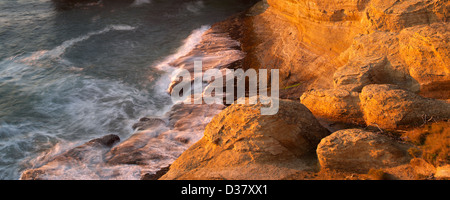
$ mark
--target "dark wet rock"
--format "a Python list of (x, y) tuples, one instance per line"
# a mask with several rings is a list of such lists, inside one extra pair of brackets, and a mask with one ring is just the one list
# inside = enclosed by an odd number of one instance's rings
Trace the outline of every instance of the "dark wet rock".
[(120, 144), (113, 148), (106, 156), (107, 163), (111, 165), (126, 164), (130, 164), (143, 166), (152, 164), (156, 161), (169, 160), (173, 160), (178, 156), (193, 143), (200, 139), (202, 133), (207, 124), (212, 117), (220, 112), (225, 107), (222, 105), (214, 104), (210, 105), (204, 104), (199, 105), (195, 104), (175, 104), (172, 108), (166, 115), (164, 119), (168, 121), (167, 125), (163, 119), (142, 117), (139, 122), (132, 127), (139, 130)]
[(139, 122), (135, 123), (132, 127), (133, 129), (138, 131), (148, 129), (154, 127), (160, 126), (161, 125), (165, 125), (166, 123), (165, 121), (159, 118), (154, 118), (144, 117), (140, 119)]
[(170, 168), (170, 164), (169, 166), (162, 168), (160, 170), (153, 174), (149, 173), (147, 173), (142, 176), (141, 175), (141, 180), (157, 180), (168, 172)]
[(55, 160), (59, 160), (63, 161), (66, 159), (72, 159), (83, 160), (86, 156), (86, 154), (92, 153), (89, 151), (94, 151), (99, 148), (110, 148), (115, 144), (119, 142), (120, 142), (120, 140), (119, 136), (111, 134), (112, 135), (107, 135), (103, 137), (94, 139), (82, 145), (70, 150), (56, 158)]
[(103, 146), (111, 148), (113, 145), (119, 142), (120, 142), (120, 137), (116, 135), (112, 134), (104, 136), (103, 137), (94, 139), (85, 144), (86, 145), (103, 145)]

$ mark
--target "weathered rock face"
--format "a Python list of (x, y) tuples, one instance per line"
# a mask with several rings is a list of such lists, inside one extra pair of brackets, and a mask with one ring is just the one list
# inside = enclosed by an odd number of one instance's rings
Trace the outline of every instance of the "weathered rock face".
[[(321, 126), (307, 108), (299, 103), (292, 101), (281, 100), (280, 105), (280, 111), (275, 115), (260, 115), (261, 104), (253, 105), (234, 105), (218, 115), (209, 123), (205, 131), (205, 138), (212, 143), (227, 149), (231, 148), (237, 151), (259, 151), (275, 155), (282, 154), (292, 154), (298, 157), (307, 153), (317, 145), (321, 138), (329, 134), (327, 130)], [(275, 144), (265, 146), (266, 142)]]
[(341, 171), (347, 171), (365, 173), (370, 169), (375, 169), (393, 167), (403, 164), (408, 163), (411, 158), (408, 155), (407, 150), (409, 146), (407, 145), (398, 143), (383, 135), (358, 129), (347, 129), (335, 132), (329, 136), (325, 137), (318, 146), (317, 150), (317, 154), (320, 164), (323, 169), (331, 169)]
[(333, 121), (351, 123), (371, 125), (386, 129), (394, 129), (403, 126), (417, 126), (425, 123), (424, 119), (444, 120), (450, 118), (450, 104), (444, 101), (426, 98), (420, 96), (404, 89), (397, 85), (377, 84), (372, 84), (364, 87), (360, 93), (354, 92), (350, 92), (344, 89), (315, 90), (304, 93), (300, 99), (302, 103), (310, 109), (314, 115)]
[[(269, 10), (253, 19), (253, 31), (260, 40), (271, 40), (268, 42), (256, 43), (250, 50), (255, 52), (257, 59), (261, 65), (274, 65), (280, 69), (281, 87), (301, 83), (299, 87), (283, 90), (281, 92), (282, 97), (291, 98), (296, 95), (303, 94), (300, 101), (312, 111), (314, 115), (332, 121), (361, 124), (365, 122), (362, 118), (364, 108), (360, 108), (361, 104), (357, 96), (365, 86), (373, 84), (391, 84), (426, 97), (444, 99), (450, 99), (449, 62), (450, 54), (448, 13), (450, 2), (439, 0), (390, 1), (372, 0), (363, 0), (359, 1), (341, 0), (332, 4), (322, 0), (298, 0), (294, 1), (268, 0)], [(393, 128), (405, 123), (391, 122), (380, 127)], [(377, 123), (366, 117), (366, 122), (370, 125)], [(445, 113), (432, 114), (446, 118)], [(430, 116), (432, 113), (422, 113)], [(439, 103), (440, 106), (449, 107)]]
[[(416, 80), (421, 86), (421, 87), (433, 85), (442, 85), (442, 82), (450, 82), (450, 23), (437, 23), (427, 26), (418, 26), (405, 29), (399, 33), (399, 46), (400, 56), (404, 61), (407, 64), (410, 76)], [(442, 92), (450, 93), (449, 88), (442, 88)], [(447, 98), (450, 98), (450, 94), (448, 94)]]
[(240, 40), (242, 48), (247, 54), (243, 61), (243, 66), (253, 68), (280, 69), (280, 84), (282, 88), (301, 83), (300, 86), (282, 90), (281, 94), (283, 98), (298, 98), (303, 92), (314, 89), (338, 87), (354, 91), (360, 91), (366, 84), (397, 84), (406, 89), (416, 92), (423, 87), (448, 81), (448, 62), (442, 61), (448, 58), (448, 26), (450, 2), (442, 0), (387, 1), (375, 0), (341, 0), (332, 2), (321, 0), (295, 0), (291, 1), (277, 0), (267, 0), (269, 7), (264, 13), (244, 19), (242, 25), (248, 27), (244, 33), (244, 39)]
[(205, 129), (204, 137), (181, 155), (171, 166), (169, 172), (161, 178), (163, 179), (278, 179), (282, 178), (299, 170), (311, 168), (299, 159), (314, 150), (320, 139), (329, 134), (328, 130), (322, 127), (306, 107), (297, 102), (281, 100), (279, 112), (275, 115), (271, 116), (260, 115), (261, 104), (253, 105), (232, 105), (216, 116), (212, 120)]
[(436, 22), (447, 21), (449, 20), (449, 14), (450, 2), (443, 0), (410, 0), (406, 1), (388, 0), (372, 0), (367, 4), (367, 8), (364, 16), (362, 22), (370, 32), (377, 30), (386, 31), (398, 31), (408, 27), (411, 27), (417, 25), (428, 24)]
[(364, 87), (360, 95), (361, 107), (367, 125), (372, 125), (390, 129), (394, 129), (402, 125), (420, 125), (424, 123), (424, 117), (428, 119), (432, 117), (437, 120), (450, 118), (450, 104), (443, 101), (425, 98), (411, 92), (402, 89), (394, 85), (369, 85)]
[(348, 123), (363, 123), (363, 115), (360, 109), (359, 93), (355, 92), (350, 92), (346, 90), (342, 89), (327, 90), (320, 89), (307, 92), (302, 95), (300, 99), (301, 103), (308, 107), (315, 116), (327, 119), (331, 119), (334, 121), (338, 121)]
[(348, 58), (348, 62), (337, 70), (334, 75), (334, 88), (339, 88), (353, 91), (360, 92), (363, 87), (369, 84), (395, 84), (403, 86), (406, 89), (413, 91), (418, 91), (419, 89), (418, 83), (409, 75), (407, 67), (401, 59), (399, 59), (399, 44), (397, 36), (397, 33), (383, 32), (377, 32), (371, 34), (355, 37), (352, 45), (340, 56)]
[(273, 0), (267, 0), (272, 9), (273, 14), (286, 19), (298, 29), (299, 35), (299, 40), (309, 45), (314, 45), (313, 48), (318, 48), (325, 51), (331, 51), (336, 53), (341, 52), (346, 49), (351, 42), (354, 36), (362, 31), (362, 29), (359, 21), (363, 14), (367, 1), (359, 1), (343, 0), (331, 3), (329, 1), (321, 0), (297, 0), (293, 1)]
[[(392, 32), (377, 32), (359, 36), (354, 39), (353, 44), (340, 56), (348, 59), (347, 64), (337, 70), (334, 75), (334, 87), (355, 91), (360, 91), (365, 85), (372, 84), (395, 84), (414, 92), (418, 92), (424, 87), (429, 87), (437, 84), (442, 85), (442, 82), (448, 82), (450, 77), (449, 74), (450, 66), (447, 61), (450, 56), (450, 52), (448, 43), (450, 24), (446, 23), (435, 23), (430, 25), (422, 25), (404, 29), (398, 33)], [(449, 88), (442, 87), (444, 93)]]

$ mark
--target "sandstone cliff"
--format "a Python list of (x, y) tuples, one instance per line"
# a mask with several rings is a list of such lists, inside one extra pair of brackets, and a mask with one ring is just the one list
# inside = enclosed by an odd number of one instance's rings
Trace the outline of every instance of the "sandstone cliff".
[[(450, 98), (450, 61), (449, 31), (450, 26), (447, 22), (450, 18), (449, 12), (450, 2), (439, 0), (391, 1), (363, 0), (357, 1), (343, 0), (332, 3), (321, 0), (299, 0), (293, 1), (267, 0), (268, 8), (261, 14), (249, 17), (244, 22), (251, 27), (245, 32), (255, 38), (248, 41), (244, 38), (242, 48), (248, 55), (244, 60), (244, 67), (261, 68), (280, 68), (282, 98), (297, 98), (302, 96), (301, 101), (317, 116), (328, 120), (349, 123), (365, 124), (358, 98), (359, 94), (364, 87), (371, 84), (392, 84), (425, 97), (446, 100)], [(436, 113), (436, 118), (448, 119), (450, 115)], [(439, 104), (445, 111), (449, 105)], [(397, 126), (387, 126), (383, 128), (397, 128)], [(427, 116), (434, 116), (432, 112)]]
[[(263, 179), (268, 177), (276, 179), (347, 179), (351, 177), (358, 179), (377, 179), (381, 177), (392, 179), (402, 179), (433, 178), (437, 172), (436, 168), (420, 158), (421, 149), (431, 148), (441, 153), (448, 152), (448, 146), (441, 146), (448, 141), (448, 126), (438, 124), (439, 129), (433, 137), (442, 138), (444, 142), (432, 147), (414, 146), (408, 139), (409, 129), (440, 121), (447, 125), (450, 117), (450, 77), (449, 14), (450, 2), (443, 0), (340, 0), (332, 2), (323, 0), (267, 0), (257, 4), (249, 11), (212, 26), (228, 33), (232, 39), (239, 41), (241, 49), (246, 55), (243, 59), (228, 67), (280, 69), (280, 97), (301, 101), (323, 124), (346, 123), (351, 127), (360, 127), (365, 129), (351, 129), (338, 131), (323, 139), (317, 147), (317, 153), (320, 171), (311, 166), (311, 160), (294, 159), (298, 168), (272, 164), (271, 162), (279, 163), (278, 158), (260, 159), (257, 155), (245, 160), (243, 154), (235, 149), (240, 146), (239, 133), (223, 127), (239, 127), (247, 133), (245, 138), (260, 137), (280, 133), (269, 127), (263, 134), (252, 126), (238, 107), (232, 106), (221, 113), (207, 126), (204, 137), (177, 160), (163, 179), (235, 179), (250, 178)], [(256, 143), (247, 147), (245, 153), (270, 148), (272, 143)], [(214, 134), (214, 141), (211, 135), (218, 123), (220, 134)], [(291, 152), (297, 149), (294, 144), (286, 148)], [(443, 165), (450, 163), (450, 158), (444, 156)], [(270, 172), (273, 176), (261, 175), (261, 170)], [(278, 129), (285, 130), (285, 125), (278, 125)], [(259, 122), (257, 127), (265, 127), (264, 123)], [(258, 115), (251, 118), (259, 119)], [(270, 169), (264, 166), (270, 164)]]
[[(292, 88), (282, 91), (285, 98), (297, 98), (304, 92), (311, 89), (326, 88), (343, 85), (359, 89), (366, 84), (375, 83), (400, 83), (406, 87), (417, 92), (421, 88), (435, 88), (436, 83), (448, 85), (449, 76), (448, 51), (448, 26), (450, 2), (440, 0), (389, 1), (367, 0), (343, 0), (330, 2), (322, 0), (297, 0), (293, 1), (275, 0), (267, 0), (268, 8), (263, 13), (252, 16), (247, 16), (241, 20), (245, 27), (243, 36), (236, 38), (242, 42), (242, 49), (248, 54), (243, 63), (243, 68), (277, 68), (281, 70), (280, 74), (281, 86), (285, 87), (300, 83), (299, 87)], [(440, 87), (440, 94), (444, 93)]]

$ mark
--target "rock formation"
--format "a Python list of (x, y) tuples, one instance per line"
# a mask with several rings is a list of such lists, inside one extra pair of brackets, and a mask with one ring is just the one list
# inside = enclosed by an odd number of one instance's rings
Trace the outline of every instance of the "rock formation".
[[(448, 30), (448, 23), (450, 2), (441, 0), (389, 1), (368, 0), (356, 1), (344, 0), (331, 4), (327, 1), (319, 0), (299, 0), (293, 1), (267, 0), (269, 7), (264, 13), (242, 20), (249, 28), (243, 32), (252, 36), (243, 37), (243, 50), (248, 54), (244, 61), (244, 66), (255, 68), (280, 68), (280, 85), (284, 87), (300, 83), (300, 86), (283, 91), (284, 97), (293, 98), (310, 89), (330, 88), (344, 84), (348, 85), (353, 84), (356, 90), (361, 90), (364, 84), (383, 83), (395, 84), (400, 83), (405, 84), (404, 88), (411, 88), (416, 91), (422, 86), (431, 83), (421, 79), (415, 80), (416, 76), (424, 76), (424, 73), (415, 73), (411, 68), (417, 68), (407, 56), (414, 57), (421, 54), (423, 66), (438, 64), (430, 70), (438, 76), (433, 82), (448, 80), (448, 64), (439, 60), (448, 58)], [(404, 52), (415, 49), (416, 55)], [(439, 51), (432, 51), (436, 46)], [(380, 79), (371, 80), (372, 76)], [(413, 33), (416, 37), (408, 37)], [(391, 76), (385, 77), (386, 72)], [(418, 67), (424, 69), (429, 67)]]
[(364, 87), (360, 93), (343, 89), (314, 90), (304, 93), (300, 99), (303, 104), (309, 108), (315, 115), (329, 120), (348, 123), (364, 124), (386, 129), (395, 129), (401, 126), (418, 126), (426, 122), (424, 120), (432, 118), (436, 120), (446, 119), (450, 118), (450, 104), (444, 101), (427, 98), (422, 97), (412, 92), (403, 89), (399, 86), (395, 85), (381, 84), (372, 84)]
[(397, 86), (393, 85), (369, 85), (364, 87), (360, 95), (361, 107), (367, 125), (372, 125), (387, 129), (394, 129), (402, 125), (418, 126), (425, 123), (424, 120), (431, 118), (433, 118), (437, 120), (450, 118), (450, 104), (443, 101), (433, 99), (425, 98), (411, 92), (401, 89)]
[(304, 105), (308, 107), (315, 116), (336, 121), (347, 123), (363, 123), (363, 113), (361, 112), (360, 105), (359, 93), (341, 89), (330, 90), (322, 89), (312, 90), (303, 94), (300, 100)]
[(392, 167), (404, 164), (409, 162), (410, 158), (407, 152), (409, 146), (398, 143), (383, 135), (358, 129), (348, 129), (335, 132), (321, 141), (317, 148), (317, 154), (321, 167), (324, 168), (346, 171), (359, 172), (367, 172), (371, 169), (375, 169)]
[(322, 127), (306, 107), (299, 103), (293, 101), (281, 100), (279, 112), (275, 115), (260, 115), (261, 104), (253, 105), (232, 105), (213, 118), (206, 128), (202, 139), (187, 150), (172, 164), (169, 171), (162, 179), (280, 179), (301, 170), (312, 170), (310, 162), (303, 158), (314, 151), (321, 138), (329, 134), (328, 130)]
[[(327, 173), (336, 169), (338, 174), (353, 173), (366, 173), (371, 169), (382, 168), (397, 178), (414, 179), (415, 162), (410, 163), (411, 156), (407, 152), (409, 145), (387, 136), (392, 133), (382, 130), (415, 127), (433, 121), (445, 121), (450, 118), (449, 49), (449, 14), (450, 2), (441, 0), (386, 1), (376, 0), (342, 0), (332, 3), (321, 0), (267, 0), (257, 4), (249, 11), (212, 26), (230, 34), (230, 38), (238, 41), (245, 56), (241, 61), (234, 63), (233, 68), (280, 69), (280, 98), (299, 99), (316, 117), (332, 123), (341, 122), (361, 126), (374, 126), (381, 133), (352, 129), (338, 131), (323, 139), (316, 150), (323, 173), (330, 177), (334, 172)], [(273, 130), (272, 126), (262, 123), (263, 118), (250, 111), (251, 106), (242, 107), (233, 105), (214, 118), (208, 126), (204, 137), (177, 159), (163, 179), (234, 179), (269, 178), (277, 179), (289, 177), (308, 178), (297, 174), (315, 174), (299, 168), (290, 172), (284, 163), (290, 163), (295, 154), (290, 150), (275, 157), (270, 152), (284, 152), (289, 148), (299, 149), (294, 145), (274, 151), (271, 147), (280, 130), (262, 131), (254, 127), (269, 126), (263, 130)], [(267, 134), (272, 139), (262, 143)], [(262, 175), (256, 175), (263, 170), (269, 172)], [(259, 126), (253, 126), (256, 118)], [(254, 141), (246, 138), (261, 138)], [(285, 173), (279, 173), (284, 166)]]

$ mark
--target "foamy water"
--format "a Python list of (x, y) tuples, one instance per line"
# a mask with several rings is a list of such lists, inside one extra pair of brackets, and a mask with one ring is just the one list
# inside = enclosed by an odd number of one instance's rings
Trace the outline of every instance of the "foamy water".
[[(81, 144), (66, 141), (58, 143), (48, 150), (28, 161), (29, 168), (36, 168), (42, 166), (51, 173), (40, 177), (46, 179), (82, 179), (86, 180), (107, 179), (116, 179), (121, 180), (140, 179), (143, 174), (148, 173), (152, 174), (160, 169), (169, 165), (191, 145), (202, 138), (203, 134), (204, 128), (212, 119), (212, 117), (219, 113), (224, 107), (223, 105), (195, 105), (199, 111), (195, 114), (177, 109), (171, 111), (172, 104), (168, 104), (165, 109), (160, 109), (159, 112), (152, 112), (150, 116), (160, 118), (167, 122), (171, 120), (169, 111), (174, 112), (180, 112), (181, 115), (185, 115), (187, 121), (178, 120), (174, 122), (179, 124), (183, 124), (184, 128), (165, 126), (153, 127), (149, 129), (137, 132), (140, 141), (147, 141), (145, 149), (141, 152), (159, 156), (156, 160), (148, 159), (145, 165), (132, 165), (124, 164), (108, 165), (102, 158), (104, 154), (108, 153), (109, 149), (98, 150), (94, 149), (83, 154), (81, 162), (74, 163), (70, 161), (65, 160), (61, 162), (52, 161), (54, 158), (68, 150), (72, 149)], [(173, 54), (167, 57), (163, 62), (159, 63), (156, 67), (167, 70), (165, 75), (161, 76), (158, 83), (160, 95), (167, 95), (164, 89), (169, 85), (161, 80), (170, 79), (171, 73), (176, 66), (171, 66), (169, 63), (191, 52), (194, 48), (202, 39), (203, 34), (208, 30), (209, 26), (203, 26), (193, 31), (191, 35), (184, 40), (184, 44)], [(73, 117), (81, 116), (86, 111), (76, 107), (72, 108), (66, 105), (66, 109), (70, 109), (73, 113)], [(91, 105), (85, 102), (80, 102), (75, 105), (83, 105), (84, 109), (99, 109), (103, 107), (99, 104)], [(113, 113), (103, 113), (99, 111), (100, 116), (108, 116), (120, 114), (122, 110), (109, 110)], [(81, 121), (86, 120), (84, 124), (90, 124), (88, 121), (97, 119), (76, 119), (76, 121)], [(184, 143), (178, 142), (180, 138), (190, 142)], [(130, 141), (124, 140), (124, 145)], [(132, 145), (138, 145), (136, 142)]]
[[(203, 33), (208, 29), (209, 25), (248, 6), (235, 1), (217, 3), (206, 1), (195, 1), (187, 3), (176, 3), (169, 1), (136, 1), (131, 5), (124, 7), (100, 7), (96, 6), (66, 11), (54, 11), (50, 0), (24, 0), (26, 1), (1, 2), (0, 8), (0, 121), (0, 179), (18, 179), (23, 170), (44, 165), (58, 155), (89, 140), (109, 134), (117, 134), (123, 142), (135, 132), (131, 127), (140, 118), (146, 116), (158, 116), (164, 118), (166, 113), (173, 105), (166, 91), (171, 77), (167, 75), (173, 68), (167, 64), (189, 52), (200, 40)], [(183, 137), (195, 142), (202, 137), (202, 131), (171, 130), (163, 126), (161, 130), (156, 136), (161, 140), (152, 148), (168, 158), (161, 161), (152, 161), (146, 169), (133, 165), (108, 166), (98, 161), (95, 153), (86, 160), (91, 160), (77, 167), (67, 168), (61, 176), (49, 176), (48, 179), (117, 179), (138, 179), (144, 169), (151, 172), (170, 163), (191, 144), (176, 144), (176, 138)], [(192, 116), (192, 127), (206, 123), (211, 117), (198, 115), (197, 117)], [(60, 169), (65, 166), (53, 166)]]

